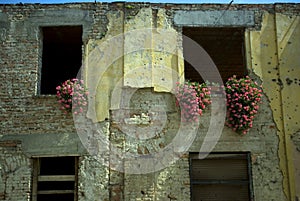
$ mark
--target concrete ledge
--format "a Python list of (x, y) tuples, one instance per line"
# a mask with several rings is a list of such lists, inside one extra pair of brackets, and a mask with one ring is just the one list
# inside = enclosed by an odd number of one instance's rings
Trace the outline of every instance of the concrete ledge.
[(3, 136), (0, 140), (0, 147), (2, 146), (9, 147), (13, 147), (17, 146), (17, 143), (22, 143), (22, 150), (24, 154), (30, 157), (35, 156), (48, 156), (71, 155), (81, 155), (87, 153), (78, 136), (76, 133), (71, 133), (69, 134), (36, 134), (14, 135), (7, 135)]
[(190, 27), (199, 26), (205, 26), (203, 27), (213, 26), (215, 27), (220, 26), (249, 27), (254, 26), (255, 24), (254, 15), (254, 11), (235, 10), (233, 11), (220, 10), (218, 11), (176, 11), (174, 17), (174, 23), (175, 25), (184, 26), (192, 26)]

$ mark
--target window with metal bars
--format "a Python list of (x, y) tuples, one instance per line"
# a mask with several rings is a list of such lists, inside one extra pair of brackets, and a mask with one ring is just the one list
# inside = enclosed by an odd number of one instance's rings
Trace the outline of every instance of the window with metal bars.
[[(217, 67), (223, 81), (226, 82), (228, 78), (236, 74), (238, 78), (247, 75), (246, 62), (244, 48), (245, 41), (244, 40), (244, 28), (238, 28), (234, 27), (230, 28), (217, 27), (213, 28), (209, 27), (183, 27), (183, 34), (197, 43), (207, 52)], [(184, 64), (185, 66), (185, 79), (199, 82), (203, 82), (203, 78), (201, 76), (194, 67), (185, 60)], [(184, 57), (186, 57), (187, 51), (185, 51), (185, 44), (183, 44), (184, 50), (183, 48)], [(203, 73), (210, 73), (211, 69), (206, 68)]]
[(32, 201), (51, 201), (56, 200), (73, 201), (77, 201), (77, 157), (42, 157), (33, 159), (34, 170), (33, 181), (33, 188)]
[(205, 159), (199, 159), (199, 153), (190, 153), (190, 174), (191, 196), (191, 201), (248, 201), (252, 200), (251, 168), (250, 163), (250, 153), (212, 153), (208, 155)]

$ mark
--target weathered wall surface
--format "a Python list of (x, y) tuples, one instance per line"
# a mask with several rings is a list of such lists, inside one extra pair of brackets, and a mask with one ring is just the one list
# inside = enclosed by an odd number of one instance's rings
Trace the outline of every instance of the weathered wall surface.
[(84, 156), (80, 158), (78, 178), (78, 200), (87, 201), (96, 201), (94, 200), (108, 201), (110, 196), (109, 195), (110, 190), (109, 187), (110, 186), (108, 182), (109, 180), (109, 171), (108, 167), (104, 166), (103, 165), (97, 158), (89, 156)]
[(291, 144), (293, 152), (292, 153), (293, 157), (292, 158), (294, 165), (295, 169), (294, 170), (295, 187), (296, 191), (296, 197), (299, 197), (300, 191), (300, 166), (299, 168), (300, 160), (300, 133), (298, 132), (292, 136), (292, 138), (293, 144)]
[(78, 5), (70, 6), (63, 6), (58, 9), (54, 7), (38, 7), (35, 5), (25, 7), (21, 6), (11, 6), (3, 5), (1, 8), (1, 49), (0, 53), (1, 77), (1, 103), (1, 120), (0, 135), (7, 134), (57, 133), (67, 133), (74, 132), (71, 116), (67, 116), (58, 110), (55, 98), (54, 96), (40, 96), (38, 91), (40, 78), (41, 56), (41, 35), (40, 26), (47, 26), (60, 25), (89, 24), (90, 26), (85, 26), (84, 39), (87, 40), (87, 35), (93, 35), (93, 30), (89, 27), (93, 25), (92, 13), (84, 9), (84, 7)]
[[(299, 168), (299, 163), (296, 162), (299, 155), (298, 151), (293, 148), (294, 147), (291, 137), (299, 135), (299, 116), (298, 107), (299, 85), (298, 81), (300, 73), (299, 71), (300, 61), (295, 57), (299, 49), (300, 25), (300, 20), (299, 16), (292, 14), (298, 12), (296, 8), (292, 7), (288, 10), (283, 10), (280, 5), (274, 10), (278, 11), (274, 14), (268, 13), (264, 13), (263, 18), (262, 27), (260, 31), (249, 31), (249, 49), (251, 49), (250, 57), (251, 65), (255, 74), (259, 76), (262, 81), (264, 90), (269, 99), (271, 108), (273, 112), (273, 116), (277, 129), (277, 134), (279, 138), (279, 149), (278, 154), (280, 158), (280, 166), (285, 178), (284, 182), (284, 186), (286, 194), (290, 194), (290, 199), (299, 198), (299, 181), (296, 176)], [(296, 140), (293, 142), (297, 144)]]
[(29, 200), (31, 195), (31, 184), (32, 172), (30, 160), (22, 153), (21, 142), (19, 141), (0, 141), (0, 200)]
[[(279, 166), (278, 157), (278, 145), (279, 141), (276, 132), (276, 127), (273, 121), (269, 117), (272, 115), (267, 98), (263, 96), (263, 104), (261, 104), (259, 113), (254, 122), (254, 126), (246, 136), (237, 136), (237, 134), (225, 126), (221, 137), (213, 151), (218, 152), (234, 151), (235, 150), (251, 152), (252, 159), (252, 171), (254, 194), (255, 200), (287, 200), (282, 189), (283, 187), (282, 181), (283, 181), (282, 173)], [(203, 125), (198, 137), (193, 144), (191, 148), (191, 151), (197, 152), (202, 144), (207, 131), (210, 119), (209, 115), (206, 114), (203, 119)]]
[[(278, 64), (279, 72), (282, 83), (282, 88), (281, 92), (283, 125), (284, 125), (285, 145), (287, 156), (287, 160), (291, 161), (288, 165), (288, 172), (291, 183), (291, 196), (299, 199), (300, 195), (300, 189), (299, 170), (300, 166), (299, 159), (299, 149), (295, 149), (295, 146), (299, 146), (299, 141), (290, 139), (294, 136), (299, 138), (299, 132), (300, 118), (298, 101), (300, 97), (299, 93), (300, 89), (300, 83), (299, 79), (300, 71), (300, 59), (294, 59), (298, 51), (294, 51), (300, 49), (300, 16), (292, 16), (288, 13), (278, 14), (276, 14), (276, 27), (277, 37), (278, 59), (279, 59)], [(292, 191), (296, 188), (296, 192)]]
[[(78, 178), (78, 200), (116, 200), (169, 200), (173, 198), (186, 201), (190, 199), (189, 169), (188, 153), (169, 166), (169, 161), (160, 160), (156, 163), (167, 168), (141, 175), (129, 174), (132, 163), (125, 163), (108, 151), (115, 146), (120, 152), (142, 157), (166, 150), (179, 129), (179, 112), (175, 106), (175, 100), (169, 89), (175, 81), (183, 79), (183, 63), (180, 36), (167, 38), (174, 43), (174, 49), (156, 43), (154, 31), (148, 39), (142, 34), (136, 39), (133, 34), (118, 40), (108, 60), (96, 65), (88, 56), (99, 45), (124, 32), (147, 28), (164, 28), (172, 33), (176, 31), (180, 34), (182, 26), (237, 26), (246, 27), (246, 40), (247, 66), (252, 78), (262, 83), (265, 92), (260, 110), (253, 127), (246, 136), (240, 136), (225, 127), (221, 137), (213, 151), (225, 152), (251, 151), (254, 200), (296, 200), (300, 198), (299, 159), (299, 121), (300, 117), (298, 112), (300, 63), (298, 58), (300, 46), (299, 35), (299, 4), (257, 5), (233, 5), (225, 12), (227, 5), (203, 5), (139, 4), (115, 3), (109, 4), (92, 3), (88, 4), (34, 5), (0, 5), (0, 79), (0, 139), (4, 141), (0, 144), (0, 200), (30, 200), (32, 168), (29, 158), (33, 155), (64, 155), (68, 154), (80, 156)], [(39, 96), (39, 85), (41, 62), (41, 26), (58, 26), (61, 25), (83, 25), (83, 51), (85, 66), (84, 76), (96, 76), (87, 83), (94, 91), (92, 109), (96, 108), (96, 113), (89, 111), (90, 120), (83, 125), (83, 134), (95, 136), (96, 130), (84, 130), (89, 125), (96, 122), (104, 135), (100, 140), (110, 143), (101, 146), (103, 153), (99, 156), (89, 156), (85, 151), (77, 136), (72, 116), (63, 114), (59, 109), (54, 96)], [(198, 152), (206, 135), (211, 115), (209, 110), (201, 118), (197, 137), (188, 151)], [(133, 94), (128, 104), (117, 103), (112, 95), (128, 94)], [(138, 52), (130, 52), (134, 46), (139, 44), (158, 48), (158, 51), (143, 50)], [(165, 125), (160, 121), (151, 121), (155, 115), (164, 119)], [(167, 71), (162, 71), (160, 66), (167, 66), (175, 75)], [(13, 140), (21, 140), (22, 144), (8, 144)], [(158, 168), (150, 161), (149, 168)], [(121, 173), (114, 170), (119, 168), (126, 171)], [(113, 91), (117, 84), (121, 91)], [(222, 20), (215, 20), (224, 13)], [(123, 57), (126, 51), (131, 53)], [(170, 49), (177, 54), (170, 54)], [(38, 134), (44, 136), (35, 138)], [(176, 152), (178, 147), (172, 147)]]
[[(0, 200), (30, 200), (32, 188), (31, 182), (32, 178), (32, 165), (30, 162), (31, 156), (64, 155), (82, 155), (84, 149), (78, 150), (78, 147), (82, 147), (75, 129), (72, 115), (66, 115), (59, 109), (55, 96), (51, 95), (39, 95), (42, 39), (40, 27), (45, 26), (76, 25), (83, 25), (83, 43), (86, 45), (89, 39), (99, 39), (104, 36), (107, 28), (107, 5), (81, 4), (70, 4), (68, 5), (0, 5), (0, 65), (1, 73), (0, 77), (2, 81), (0, 85), (0, 137), (4, 137), (4, 141), (17, 139), (22, 141), (22, 145), (4, 147), (0, 146), (0, 165), (1, 169), (0, 188)], [(98, 187), (106, 177), (102, 175), (100, 179), (93, 183), (94, 179), (94, 175), (90, 176), (79, 171), (81, 185), (79, 185), (79, 198), (83, 200), (95, 200), (93, 195), (104, 198), (108, 191), (99, 191)], [(80, 167), (85, 172), (90, 169), (94, 169), (97, 174), (101, 173), (103, 168), (97, 166), (93, 160), (87, 157), (82, 159)], [(114, 10), (113, 5), (110, 9)], [(26, 155), (22, 154), (23, 151)]]

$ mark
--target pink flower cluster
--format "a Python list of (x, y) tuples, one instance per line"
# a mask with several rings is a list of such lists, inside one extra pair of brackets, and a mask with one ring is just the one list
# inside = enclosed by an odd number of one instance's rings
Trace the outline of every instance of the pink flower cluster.
[(181, 112), (182, 120), (185, 122), (197, 122), (198, 120), (199, 115), (202, 115), (203, 110), (210, 104), (211, 104), (210, 96), (210, 92), (207, 87), (205, 83), (201, 84), (200, 84), (196, 82), (184, 82), (186, 83), (182, 84), (177, 83), (177, 86), (175, 90), (176, 104), (178, 106), (181, 108)]
[(87, 90), (84, 86), (84, 82), (85, 81), (74, 78), (70, 80), (67, 80), (60, 85), (56, 87), (57, 92), (56, 94), (58, 101), (61, 105), (60, 109), (65, 111), (66, 113), (72, 111), (73, 108), (73, 114), (78, 114), (83, 112), (88, 103), (87, 100), (88, 91)]
[(253, 121), (255, 114), (257, 114), (259, 108), (259, 104), (261, 101), (262, 91), (256, 82), (252, 81), (249, 76), (239, 79), (235, 75), (229, 79), (226, 83), (225, 87), (227, 102), (227, 110), (226, 125), (233, 129), (235, 131), (241, 134), (246, 134), (253, 125)]

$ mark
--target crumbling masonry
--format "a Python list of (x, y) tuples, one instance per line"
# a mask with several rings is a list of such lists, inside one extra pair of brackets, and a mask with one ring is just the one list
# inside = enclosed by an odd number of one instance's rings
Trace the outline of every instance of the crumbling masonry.
[[(49, 4), (18, 4), (14, 5), (0, 4), (0, 121), (0, 200), (22, 201), (29, 200), (43, 200), (42, 196), (49, 198), (53, 192), (47, 187), (42, 187), (43, 182), (57, 179), (63, 182), (71, 182), (71, 189), (63, 189), (71, 197), (63, 200), (98, 201), (142, 200), (161, 201), (177, 200), (182, 201), (197, 200), (197, 185), (191, 171), (191, 160), (194, 153), (198, 153), (208, 131), (212, 115), (209, 109), (201, 118), (196, 137), (186, 151), (174, 161), (155, 161), (165, 167), (138, 175), (130, 173), (131, 164), (111, 155), (112, 147), (121, 152), (130, 154), (138, 158), (146, 158), (167, 149), (179, 131), (179, 113), (169, 86), (175, 82), (172, 73), (160, 73), (158, 66), (165, 66), (178, 73), (181, 80), (186, 76), (181, 37), (183, 33), (192, 34), (189, 28), (198, 29), (221, 28), (242, 30), (244, 63), (245, 71), (251, 78), (262, 84), (264, 92), (263, 99), (259, 112), (254, 121), (253, 127), (247, 135), (241, 136), (226, 127), (222, 128), (222, 135), (211, 153), (248, 156), (247, 189), (247, 196), (244, 200), (298, 201), (300, 197), (300, 115), (299, 111), (300, 87), (300, 4), (235, 5), (209, 4), (186, 4), (114, 3), (100, 3)], [(100, 69), (107, 68), (103, 74), (94, 74), (100, 82), (88, 82), (88, 87), (94, 89), (95, 93), (91, 94), (95, 113), (89, 113), (87, 122), (74, 120), (72, 114), (65, 114), (60, 110), (54, 94), (43, 93), (43, 85), (50, 83), (52, 78), (43, 83), (44, 69), (53, 67), (45, 67), (45, 48), (54, 41), (51, 27), (73, 27), (81, 36), (78, 43), (81, 48), (81, 62), (83, 69), (81, 76), (87, 78)], [(149, 28), (175, 33), (176, 54), (167, 54), (168, 43), (161, 45), (159, 50), (140, 49), (134, 52), (128, 51), (135, 46), (151, 44), (154, 48), (156, 44), (155, 34), (160, 33), (152, 30), (150, 36), (144, 32), (128, 35), (136, 30), (149, 30)], [(104, 43), (121, 34), (124, 34), (108, 55), (112, 56), (118, 52), (124, 53), (118, 58), (109, 57), (102, 63), (93, 65), (89, 57), (96, 50), (100, 53)], [(51, 169), (41, 170), (48, 160), (65, 156), (65, 168), (70, 157), (75, 159), (70, 160), (75, 169), (60, 177), (48, 176), (47, 172), (55, 171), (63, 163), (52, 164)], [(97, 134), (101, 133), (101, 141), (110, 143), (97, 144), (101, 154), (95, 154), (85, 146), (75, 127), (76, 123), (83, 133), (97, 138)], [(118, 85), (122, 89), (120, 93), (133, 95), (127, 99), (127, 105), (116, 104), (114, 88)], [(69, 50), (65, 50), (57, 60), (63, 61)], [(151, 114), (160, 115), (163, 121), (153, 119)], [(57, 69), (53, 74), (58, 76), (66, 71)], [(235, 75), (236, 69), (224, 70)], [(173, 38), (171, 34), (162, 41), (167, 41)], [(138, 138), (142, 133), (145, 139)], [(50, 27), (49, 33), (44, 27)], [(235, 186), (237, 193), (240, 186)]]

